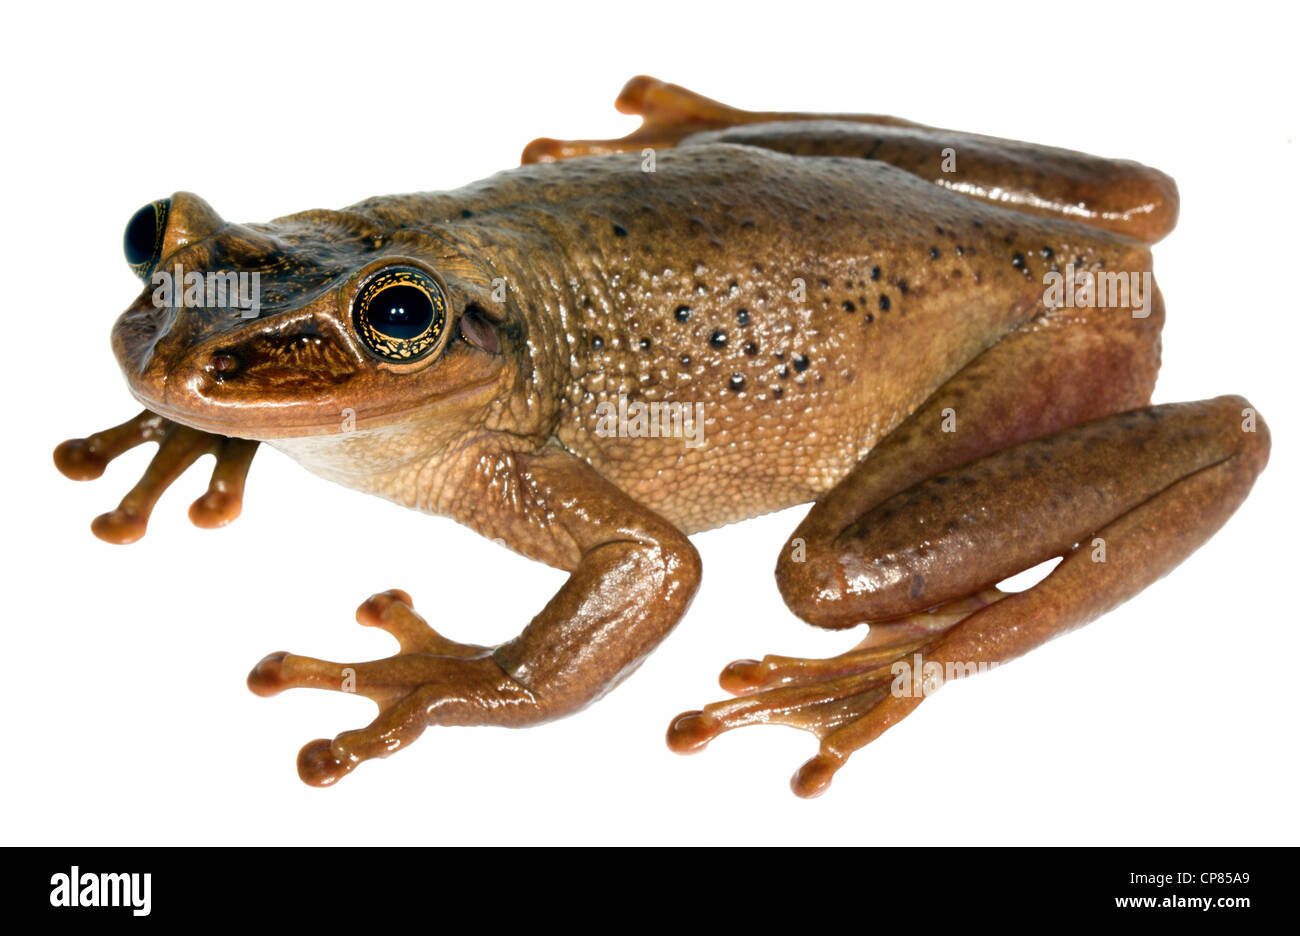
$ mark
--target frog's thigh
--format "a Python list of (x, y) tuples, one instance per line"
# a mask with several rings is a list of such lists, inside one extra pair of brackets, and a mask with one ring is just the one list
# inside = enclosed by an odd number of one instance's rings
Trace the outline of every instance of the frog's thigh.
[[(1155, 291), (1149, 317), (1134, 318), (1128, 312), (1089, 308), (1086, 316), (1046, 311), (1006, 336), (962, 368), (874, 447), (861, 465), (820, 498), (786, 546), (776, 574), (783, 578), (807, 571), (808, 564), (789, 565), (796, 540), (818, 549), (882, 500), (927, 478), (1004, 448), (1094, 419), (1148, 404), (1160, 364), (1160, 331), (1165, 320), (1165, 299)], [(801, 590), (793, 580), (789, 589), (792, 598)], [(832, 625), (824, 614), (817, 623)]]
[(913, 601), (899, 608), (892, 593), (852, 591), (842, 587), (842, 561), (848, 531), (883, 501), (924, 481), (992, 453), (1083, 423), (1148, 404), (1159, 366), (1159, 334), (1164, 318), (1163, 299), (1155, 292), (1150, 316), (1141, 320), (1124, 311), (1090, 310), (1087, 316), (1046, 312), (1007, 336), (965, 366), (887, 436), (846, 477), (819, 499), (782, 551), (777, 568), (778, 583), (791, 610), (810, 623), (826, 627), (847, 627), (904, 613), (917, 607)]
[[(805, 542), (789, 544), (777, 572), (784, 596), (804, 619), (828, 626), (883, 619), (854, 650), (826, 661), (771, 657), (734, 663), (723, 672), (722, 685), (743, 697), (679, 716), (669, 730), (669, 744), (679, 751), (697, 750), (723, 730), (754, 723), (779, 723), (804, 728), (821, 739), (820, 752), (796, 774), (792, 785), (800, 795), (818, 794), (849, 755), (905, 716), (946, 678), (968, 675), (1016, 657), (1120, 604), (1177, 565), (1220, 527), (1245, 497), (1268, 456), (1268, 430), (1243, 398), (1225, 396), (1214, 400), (1138, 409), (1101, 418), (995, 452), (956, 468), (924, 472), (924, 437), (917, 436), (881, 462), (885, 482), (873, 481), (874, 458), (865, 459), (812, 513), (801, 529)], [(1056, 555), (1065, 558), (1041, 583), (1011, 597), (992, 587), (1004, 578)], [(940, 447), (936, 463), (950, 459)]]

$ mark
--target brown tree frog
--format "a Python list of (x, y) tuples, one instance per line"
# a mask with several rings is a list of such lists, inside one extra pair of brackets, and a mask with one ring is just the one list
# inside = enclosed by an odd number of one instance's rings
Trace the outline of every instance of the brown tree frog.
[[(365, 760), (399, 751), (432, 725), (531, 725), (578, 711), (627, 677), (684, 616), (702, 574), (689, 534), (804, 502), (814, 505), (779, 555), (775, 576), (789, 609), (820, 628), (871, 627), (857, 648), (825, 661), (774, 656), (731, 663), (720, 681), (736, 698), (677, 716), (667, 734), (673, 750), (692, 751), (733, 726), (777, 722), (814, 732), (821, 751), (794, 775), (796, 793), (817, 794), (851, 754), (911, 712), (924, 697), (899, 676), (915, 664), (920, 685), (1006, 661), (1098, 616), (1168, 572), (1217, 530), (1244, 499), (1269, 456), (1268, 428), (1242, 397), (1151, 407), (1165, 306), (1151, 279), (1150, 246), (1174, 227), (1179, 197), (1171, 178), (1135, 163), (873, 117), (741, 111), (643, 76), (626, 85), (617, 107), (643, 117), (642, 129), (621, 140), (534, 141), (520, 166), (455, 191), (372, 198), (341, 211), (315, 209), (261, 224), (232, 224), (187, 192), (147, 205), (127, 226), (126, 254), (147, 285), (113, 327), (112, 347), (143, 413), (118, 427), (61, 444), (54, 460), (70, 478), (96, 478), (109, 460), (145, 440), (161, 443), (142, 480), (92, 530), (121, 544), (140, 538), (157, 497), (203, 453), (218, 456), (209, 491), (190, 508), (195, 524), (218, 527), (239, 514), (245, 476), (259, 442), (277, 447), (322, 477), (463, 523), (571, 576), (517, 637), (498, 646), (465, 645), (439, 636), (398, 589), (371, 596), (356, 615), (398, 639), (396, 656), (349, 666), (282, 652), (265, 657), (247, 679), (261, 696), (294, 687), (353, 688), (380, 706), (373, 724), (304, 746), (297, 767), (307, 783), (328, 786)], [(997, 583), (1055, 556), (1062, 561), (1034, 587), (1009, 595)], [(240, 298), (202, 302), (215, 279)], [(159, 274), (183, 277), (160, 301)]]

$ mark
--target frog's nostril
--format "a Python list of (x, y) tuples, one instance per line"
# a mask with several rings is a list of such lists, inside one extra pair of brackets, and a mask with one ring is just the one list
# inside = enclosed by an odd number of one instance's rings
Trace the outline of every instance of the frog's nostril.
[(218, 352), (213, 354), (207, 370), (216, 380), (221, 381), (230, 378), (237, 374), (240, 368), (240, 361), (234, 354), (227, 352)]

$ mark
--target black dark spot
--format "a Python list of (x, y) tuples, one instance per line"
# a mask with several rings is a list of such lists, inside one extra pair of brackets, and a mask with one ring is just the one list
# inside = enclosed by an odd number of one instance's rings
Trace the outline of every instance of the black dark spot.
[(937, 247), (931, 246), (929, 249), (929, 254), (932, 259), (939, 259), (941, 252)]
[(744, 389), (745, 383), (745, 377), (737, 372), (730, 377), (728, 386), (733, 392), (738, 392)]
[(600, 350), (603, 348), (604, 344), (603, 338), (599, 336), (593, 336), (591, 340), (591, 347), (595, 350)]
[(750, 310), (742, 308), (736, 314), (737, 323), (743, 326), (749, 324), (751, 320)]
[(900, 278), (896, 284), (901, 294), (908, 294), (909, 286), (906, 280)]
[(689, 355), (682, 355), (679, 361), (681, 368), (688, 368), (691, 363), (691, 359)]
[(783, 395), (783, 389), (779, 386), (773, 386), (770, 391), (774, 399), (781, 399)]
[(685, 322), (689, 320), (691, 313), (690, 307), (686, 305), (679, 305), (674, 311), (674, 317), (679, 322)]
[(796, 354), (792, 360), (795, 370), (801, 372), (806, 370), (810, 364), (809, 359), (806, 355), (800, 354)]
[(964, 256), (965, 252), (965, 248), (959, 244), (955, 249), (958, 256)]
[(1018, 269), (1024, 269), (1026, 265), (1026, 261), (1024, 255), (1021, 253), (1016, 253), (1012, 259), (1012, 265)]
[(469, 218), (473, 217), (473, 212), (468, 209), (462, 209), (460, 213), (462, 218)]
[(783, 380), (788, 378), (789, 374), (789, 370), (788, 365), (782, 364), (777, 369), (778, 376)]
[(650, 337), (644, 337), (639, 341), (639, 346), (641, 350), (650, 350), (652, 343)]
[(878, 304), (881, 311), (886, 311), (890, 309), (890, 298), (886, 295), (883, 294), (879, 296)]
[(843, 302), (843, 309), (848, 312), (856, 312), (856, 305), (851, 301), (847, 300)]
[(727, 342), (727, 336), (723, 330), (719, 329), (713, 332), (709, 340), (710, 344), (715, 348), (721, 348), (725, 346)]
[(881, 270), (879, 266), (873, 266), (870, 271), (870, 276), (871, 280), (875, 281), (880, 279), (881, 274)]
[(869, 312), (865, 316), (865, 320), (868, 324), (874, 322), (874, 314)]
[(627, 237), (628, 231), (624, 227), (618, 224), (613, 224), (613, 233), (619, 237)]
[(749, 342), (744, 345), (743, 351), (748, 356), (755, 356), (758, 352), (758, 347), (756, 343), (752, 342)]
[(1041, 248), (1040, 253), (1043, 258), (1050, 260), (1054, 255), (1054, 251), (1051, 247), (1045, 246)]

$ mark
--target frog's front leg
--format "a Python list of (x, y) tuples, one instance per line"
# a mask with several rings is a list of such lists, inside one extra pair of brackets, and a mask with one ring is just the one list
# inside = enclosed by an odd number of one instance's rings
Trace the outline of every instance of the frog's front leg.
[[(1240, 396), (1146, 408), (1109, 416), (1005, 449), (912, 483), (918, 463), (900, 446), (884, 446), (879, 463), (871, 455), (812, 510), (783, 553), (776, 575), (789, 607), (808, 622), (834, 628), (875, 621), (864, 644), (830, 661), (772, 657), (734, 662), (722, 673), (722, 686), (741, 697), (678, 716), (669, 729), (669, 745), (682, 753), (697, 750), (722, 731), (753, 723), (784, 724), (808, 730), (820, 739), (820, 752), (796, 773), (791, 786), (803, 797), (820, 793), (849, 756), (903, 718), (948, 679), (968, 676), (1022, 655), (1052, 638), (1087, 623), (1136, 594), (1185, 559), (1222, 525), (1246, 496), (1268, 457), (1268, 429)], [(1064, 558), (1044, 580), (1026, 591), (1007, 596), (992, 585), (1053, 556)]]
[(161, 494), (202, 455), (215, 454), (216, 463), (207, 492), (191, 505), (188, 516), (198, 527), (213, 528), (228, 524), (241, 513), (245, 478), (259, 442), (208, 433), (172, 422), (147, 409), (127, 422), (84, 438), (66, 440), (55, 449), (54, 462), (59, 471), (73, 480), (91, 480), (101, 476), (109, 462), (141, 443), (155, 441), (160, 447), (141, 478), (115, 509), (98, 517), (92, 522), (92, 532), (101, 539), (114, 544), (134, 543), (144, 535), (151, 512)]
[(510, 479), (494, 487), (505, 494), (477, 515), (476, 526), (506, 539), (513, 548), (571, 572), (569, 580), (518, 637), (495, 648), (458, 644), (439, 635), (413, 611), (408, 595), (396, 590), (373, 597), (357, 611), (360, 623), (385, 628), (399, 640), (400, 653), (382, 660), (348, 666), (279, 652), (263, 659), (249, 676), (249, 686), (258, 695), (273, 695), (288, 688), (303, 687), (355, 692), (376, 701), (381, 713), (368, 727), (310, 743), (301, 750), (297, 766), (305, 783), (328, 786), (369, 758), (386, 756), (410, 744), (430, 725), (528, 725), (573, 713), (628, 676), (681, 618), (697, 588), (701, 569), (698, 555), (686, 536), (663, 518), (627, 497), (580, 460), (555, 447), (538, 453), (493, 459)]

